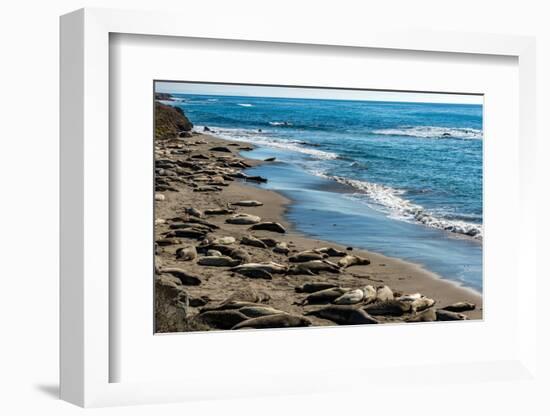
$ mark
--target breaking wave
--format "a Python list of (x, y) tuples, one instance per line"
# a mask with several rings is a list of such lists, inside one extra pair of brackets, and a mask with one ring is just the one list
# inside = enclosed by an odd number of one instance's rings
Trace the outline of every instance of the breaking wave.
[[(316, 159), (327, 160), (338, 159), (338, 154), (313, 148), (316, 144), (310, 144), (306, 142), (297, 140), (287, 140), (254, 130), (233, 128), (208, 127), (213, 131), (209, 134), (212, 134), (223, 139), (244, 142), (274, 148), (292, 151), (308, 155)], [(203, 126), (195, 126), (198, 131), (203, 131)]]
[(483, 139), (483, 131), (479, 129), (469, 128), (451, 128), (431, 126), (422, 126), (410, 127), (406, 126), (401, 128), (394, 128), (373, 130), (372, 133), (382, 135), (405, 136), (424, 138), (435, 139), (455, 138), (456, 139)]
[(253, 107), (253, 105), (248, 103), (239, 103), (236, 105), (243, 107)]
[(455, 220), (439, 217), (430, 212), (423, 207), (408, 200), (404, 196), (407, 191), (392, 188), (384, 185), (337, 176), (329, 175), (319, 172), (314, 172), (316, 175), (324, 177), (352, 187), (361, 193), (366, 195), (380, 208), (394, 218), (411, 222), (415, 222), (423, 224), (429, 227), (435, 228), (469, 236), (482, 241), (483, 236), (482, 225), (459, 220)]

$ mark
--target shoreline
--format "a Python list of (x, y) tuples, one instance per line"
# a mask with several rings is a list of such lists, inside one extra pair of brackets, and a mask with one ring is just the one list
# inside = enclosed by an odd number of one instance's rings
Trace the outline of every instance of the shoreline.
[[(295, 291), (295, 287), (310, 281), (338, 283), (341, 287), (359, 288), (369, 285), (387, 285), (395, 292), (406, 294), (419, 292), (436, 301), (435, 308), (440, 308), (452, 303), (466, 301), (477, 305), (474, 311), (462, 312), (470, 319), (482, 319), (483, 304), (481, 294), (443, 278), (417, 264), (365, 250), (353, 248), (352, 254), (370, 259), (371, 264), (367, 266), (353, 266), (338, 275), (322, 273), (316, 276), (306, 276), (278, 275), (271, 280), (241, 278), (225, 268), (198, 265), (196, 261), (188, 262), (179, 262), (174, 253), (180, 245), (157, 247), (158, 268), (162, 269), (178, 267), (199, 276), (203, 282), (197, 286), (185, 286), (186, 293), (194, 304), (196, 299), (207, 299), (206, 305), (218, 304), (232, 297), (244, 296), (243, 293), (267, 294), (269, 306), (288, 313), (303, 315), (309, 308), (299, 305), (305, 295)], [(236, 211), (261, 217), (263, 221), (280, 222), (288, 231), (284, 234), (278, 234), (267, 231), (254, 231), (254, 237), (271, 237), (287, 244), (294, 253), (325, 246), (346, 250), (341, 244), (314, 238), (298, 231), (285, 215), (292, 200), (275, 191), (261, 188), (239, 180), (229, 182), (220, 192), (195, 192), (186, 184), (171, 181), (172, 191), (162, 192), (166, 200), (155, 202), (155, 217), (159, 224), (155, 226), (155, 236), (158, 242), (169, 230), (167, 220), (184, 213), (187, 206), (201, 210), (226, 207), (229, 203), (241, 200), (258, 200), (263, 202), (263, 206), (242, 208)], [(184, 153), (186, 159), (195, 154), (210, 154), (207, 159), (230, 157), (242, 160), (251, 167), (270, 162), (247, 158), (241, 153), (252, 148), (248, 143), (225, 140), (209, 134), (200, 133), (186, 139), (176, 139), (162, 144), (170, 143), (190, 149)], [(238, 241), (245, 235), (250, 235), (249, 226), (229, 224), (225, 222), (227, 215), (214, 215), (203, 218), (218, 227), (215, 236), (233, 236), (237, 241), (236, 246), (246, 249), (256, 262), (275, 262), (281, 264), (289, 262), (287, 255), (275, 253), (271, 250), (239, 245)], [(332, 321), (308, 316), (313, 325), (335, 325)], [(210, 150), (214, 146), (225, 146), (233, 152), (213, 155)], [(190, 306), (186, 312), (189, 317), (197, 316), (202, 306)], [(396, 322), (394, 319), (383, 322)], [(206, 330), (202, 327), (194, 330)], [(192, 241), (181, 241), (186, 244)]]

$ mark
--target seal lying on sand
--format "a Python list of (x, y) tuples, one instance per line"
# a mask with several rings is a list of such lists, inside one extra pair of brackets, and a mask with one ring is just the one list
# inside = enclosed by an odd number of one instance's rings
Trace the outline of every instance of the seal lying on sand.
[(299, 286), (295, 287), (295, 291), (298, 293), (312, 293), (331, 288), (332, 288), (339, 286), (336, 284), (324, 282), (309, 282), (311, 283), (306, 283), (301, 286)]
[(422, 297), (420, 298), (415, 300), (411, 302), (411, 312), (414, 313), (420, 312), (432, 307), (435, 303), (435, 300), (426, 297)]
[(360, 303), (360, 302), (367, 303), (373, 302), (376, 298), (376, 290), (373, 286), (369, 285), (361, 289), (357, 289), (347, 292), (343, 295), (333, 301), (334, 304), (343, 305), (350, 305)]
[(284, 313), (284, 312), (268, 306), (246, 306), (239, 309), (239, 313), (240, 312), (250, 318), (252, 318), (271, 315)]
[(476, 305), (472, 303), (466, 302), (457, 302), (455, 303), (442, 308), (441, 309), (453, 312), (461, 312), (473, 310), (476, 308)]
[(195, 246), (188, 246), (186, 247), (182, 247), (177, 249), (176, 252), (176, 258), (181, 261), (187, 261), (194, 260), (197, 256), (197, 252)]
[(343, 251), (338, 250), (331, 247), (323, 247), (319, 248), (313, 249), (314, 252), (318, 252), (319, 253), (328, 255), (330, 257), (343, 257), (347, 254)]
[(248, 225), (260, 223), (261, 219), (259, 216), (243, 213), (238, 213), (240, 214), (236, 214), (231, 217), (226, 219), (226, 223), (230, 224), (243, 225)]
[(351, 291), (347, 292), (333, 301), (334, 304), (339, 305), (350, 305), (359, 303), (363, 300), (364, 296), (364, 293), (362, 289), (356, 289)]
[(437, 318), (436, 313), (434, 309), (428, 309), (406, 320), (406, 322), (432, 322), (437, 320)]
[(387, 301), (378, 302), (362, 307), (366, 312), (373, 315), (377, 315), (400, 316), (405, 313), (410, 311), (411, 307), (410, 303), (394, 300), (389, 300)]
[(340, 268), (333, 263), (326, 260), (315, 260), (301, 263), (291, 266), (288, 272), (289, 274), (298, 275), (302, 274), (309, 275), (313, 275), (318, 274), (323, 271), (338, 274), (336, 273), (340, 273)]
[(286, 233), (286, 229), (280, 224), (276, 222), (263, 222), (253, 225), (248, 229), (253, 230), (263, 230), (280, 233)]
[(315, 260), (322, 260), (328, 256), (325, 254), (318, 253), (311, 251), (305, 251), (296, 254), (290, 257), (289, 256), (289, 261), (295, 263), (301, 263), (310, 261)]
[(278, 314), (258, 317), (249, 319), (236, 324), (232, 329), (236, 330), (239, 329), (252, 328), (256, 329), (267, 328), (276, 328), (299, 327), (311, 326), (311, 321), (304, 317), (284, 313), (282, 314)]
[(194, 286), (201, 284), (201, 280), (199, 277), (179, 268), (162, 268), (159, 272), (169, 274), (179, 279), (183, 285), (187, 285)]
[(381, 286), (377, 287), (377, 300), (382, 302), (385, 301), (392, 300), (394, 299), (394, 295), (392, 290), (387, 286)]
[(353, 255), (346, 255), (346, 256), (340, 259), (337, 264), (342, 268), (346, 268), (355, 265), (366, 265), (370, 264), (370, 260)]
[(466, 315), (459, 313), (454, 312), (443, 309), (440, 309), (436, 311), (437, 320), (440, 321), (449, 321), (462, 320), (466, 320), (468, 319)]
[(241, 239), (240, 244), (266, 249), (268, 247), (267, 246), (264, 242), (259, 239), (252, 236), (243, 236)]
[(349, 290), (339, 287), (330, 288), (326, 289), (316, 292), (310, 294), (303, 300), (302, 305), (315, 304), (323, 304), (330, 303), (341, 296)]
[(233, 267), (241, 263), (239, 260), (235, 260), (230, 257), (226, 256), (207, 256), (199, 258), (198, 263), (199, 265), (217, 267)]
[(230, 270), (240, 274), (245, 274), (246, 272), (258, 270), (262, 270), (271, 274), (275, 274), (279, 273), (281, 274), (287, 272), (287, 267), (274, 262), (267, 263), (248, 263), (237, 266)]
[(253, 207), (262, 206), (263, 204), (262, 202), (254, 200), (242, 200), (244, 201), (239, 201), (231, 204), (236, 206)]
[(372, 324), (380, 323), (362, 309), (358, 309), (348, 305), (331, 305), (317, 310), (306, 312), (306, 315), (313, 315), (321, 318), (330, 320), (338, 324), (343, 325)]
[(236, 325), (240, 323), (249, 319), (248, 317), (237, 310), (218, 310), (214, 311), (207, 311), (202, 313), (198, 315), (197, 319), (203, 322), (209, 326), (218, 329), (231, 329)]

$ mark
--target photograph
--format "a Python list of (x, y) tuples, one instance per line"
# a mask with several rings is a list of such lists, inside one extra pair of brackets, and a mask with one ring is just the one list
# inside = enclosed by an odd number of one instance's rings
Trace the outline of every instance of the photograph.
[(182, 80), (154, 80), (151, 99), (154, 103), (154, 202), (154, 333), (383, 324), (397, 324), (483, 320), (483, 94), (193, 82)]

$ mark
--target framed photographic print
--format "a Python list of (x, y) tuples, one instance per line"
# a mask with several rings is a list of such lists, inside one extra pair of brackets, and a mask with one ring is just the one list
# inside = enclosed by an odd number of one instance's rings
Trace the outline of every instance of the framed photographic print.
[(82, 407), (338, 391), (382, 391), (400, 378), (402, 391), (433, 384), (462, 383), (465, 390), (471, 383), (532, 379), (536, 323), (526, 318), (535, 311), (534, 220), (530, 215), (533, 170), (534, 42), (529, 38), (493, 35), (381, 31), (375, 28), (329, 36), (313, 23), (306, 35), (298, 26), (282, 33), (272, 25), (252, 26), (246, 36), (233, 32), (230, 22), (209, 28), (172, 14), (86, 9), (62, 17), (61, 32), (61, 241), (61, 396)]
[(156, 258), (155, 327), (157, 332), (276, 328), (482, 319), (482, 225), (483, 99), (482, 95), (443, 94), (160, 81), (155, 81), (155, 254)]

